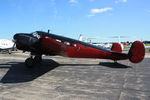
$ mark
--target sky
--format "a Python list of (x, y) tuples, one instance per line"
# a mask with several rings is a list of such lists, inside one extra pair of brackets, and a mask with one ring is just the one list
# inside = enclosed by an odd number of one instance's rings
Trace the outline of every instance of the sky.
[(52, 33), (77, 39), (81, 33), (83, 36), (88, 38), (97, 37), (97, 39), (92, 41), (105, 42), (117, 41), (118, 39), (110, 37), (117, 36), (122, 36), (126, 38), (121, 38), (121, 41), (148, 40), (150, 41), (150, 8), (149, 3), (150, 5), (150, 0), (0, 0), (0, 38), (11, 39), (15, 33), (28, 33), (36, 31), (46, 31), (50, 29)]

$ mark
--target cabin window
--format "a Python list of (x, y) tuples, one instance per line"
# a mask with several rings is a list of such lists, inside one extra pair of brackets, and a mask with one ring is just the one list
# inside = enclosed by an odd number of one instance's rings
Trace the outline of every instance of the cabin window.
[(70, 43), (68, 42), (64, 42), (65, 45), (70, 46)]
[(73, 46), (72, 43), (68, 42), (64, 42), (65, 45), (69, 46)]
[(3, 45), (7, 45), (9, 44), (3, 43), (1, 44)]
[(56, 39), (57, 42), (61, 42), (61, 40)]
[(77, 47), (77, 44), (73, 44), (74, 47)]

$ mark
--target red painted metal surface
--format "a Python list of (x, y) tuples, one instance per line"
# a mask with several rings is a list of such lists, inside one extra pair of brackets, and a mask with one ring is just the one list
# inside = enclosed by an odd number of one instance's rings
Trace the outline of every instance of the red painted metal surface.
[(138, 63), (142, 61), (144, 59), (145, 53), (145, 48), (143, 43), (139, 41), (135, 41), (132, 45), (130, 49), (129, 54), (130, 55), (129, 60), (134, 63)]
[(91, 47), (87, 47), (83, 45), (79, 44), (74, 44), (74, 46), (72, 47), (67, 47), (66, 55), (69, 57), (80, 58), (93, 58), (106, 59), (119, 60), (128, 59), (128, 56), (125, 56), (121, 55), (121, 52), (119, 55), (115, 53), (113, 53), (106, 51), (96, 49)]
[(45, 51), (47, 51), (51, 53), (58, 54), (64, 54), (65, 51), (66, 53), (66, 45), (60, 42), (61, 41), (56, 41), (56, 40), (48, 37), (44, 37), (46, 38), (42, 39), (41, 43), (42, 47)]
[(70, 57), (77, 58), (95, 58), (104, 59), (119, 60), (130, 59), (131, 62), (136, 63), (137, 63), (143, 60), (144, 59), (145, 51), (143, 43), (141, 43), (140, 41), (136, 41), (135, 44), (134, 42), (129, 52), (129, 56), (128, 54), (123, 54), (119, 52), (122, 52), (120, 44), (118, 46), (117, 42), (112, 49), (115, 52), (110, 52), (106, 50), (105, 52), (105, 50), (101, 50), (87, 46), (77, 43), (73, 43), (70, 45), (68, 45), (59, 40), (57, 40), (47, 37), (43, 38), (41, 44), (43, 49), (51, 53), (57, 54)]
[(75, 44), (77, 43), (73, 44), (73, 46), (68, 46), (67, 48), (66, 55), (69, 57), (84, 58), (105, 58), (103, 57), (107, 58), (107, 56), (111, 54), (111, 53), (103, 51), (90, 47), (85, 46), (80, 44)]
[(112, 46), (111, 50), (114, 51), (121, 53), (122, 51), (121, 45), (118, 43), (113, 43)]

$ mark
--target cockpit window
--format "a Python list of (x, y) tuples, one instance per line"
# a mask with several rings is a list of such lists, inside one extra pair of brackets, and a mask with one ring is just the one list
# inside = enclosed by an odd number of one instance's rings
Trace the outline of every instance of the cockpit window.
[(70, 42), (64, 42), (65, 45), (70, 46), (71, 46)]
[(40, 37), (40, 35), (36, 32), (34, 32), (30, 34), (34, 35), (33, 36), (39, 39)]

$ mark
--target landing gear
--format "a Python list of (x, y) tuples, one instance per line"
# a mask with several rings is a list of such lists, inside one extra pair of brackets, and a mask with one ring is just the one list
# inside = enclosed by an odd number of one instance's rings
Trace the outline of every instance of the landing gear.
[(29, 68), (33, 67), (35, 63), (34, 59), (31, 57), (29, 59), (28, 57), (25, 61), (25, 65)]
[(36, 56), (35, 55), (34, 60), (36, 63), (41, 63), (42, 61), (42, 57), (40, 56)]
[(117, 60), (114, 60), (114, 64), (118, 64)]
[(28, 68), (32, 68), (35, 64), (43, 62), (42, 61), (42, 57), (40, 56), (36, 56), (34, 57), (32, 56), (30, 57), (25, 60), (25, 64)]
[(8, 54), (11, 54), (13, 52), (10, 50), (8, 50)]

